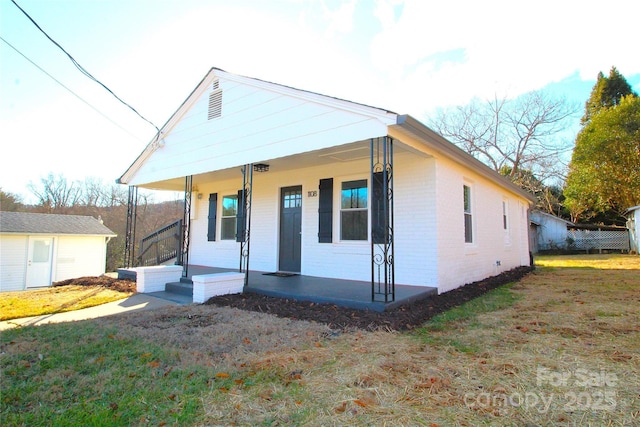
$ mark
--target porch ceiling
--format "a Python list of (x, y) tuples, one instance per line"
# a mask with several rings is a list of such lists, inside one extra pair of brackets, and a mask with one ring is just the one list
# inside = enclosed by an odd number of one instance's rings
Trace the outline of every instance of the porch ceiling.
[[(283, 172), (321, 166), (341, 162), (345, 163), (370, 158), (370, 140), (359, 141), (339, 146), (285, 157), (259, 160), (253, 163), (265, 163), (269, 165), (269, 172)], [(236, 178), (241, 179), (241, 164), (236, 167), (214, 171), (193, 176), (193, 187), (209, 182)], [(140, 185), (140, 187), (157, 190), (184, 191), (185, 181), (184, 177), (177, 178)], [(426, 157), (430, 157), (394, 139), (394, 152), (410, 151)]]

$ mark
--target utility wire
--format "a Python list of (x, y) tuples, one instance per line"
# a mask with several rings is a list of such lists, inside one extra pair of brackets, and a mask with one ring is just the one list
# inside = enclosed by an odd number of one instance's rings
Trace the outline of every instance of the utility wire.
[(29, 58), (10, 43), (2, 37), (0, 35), (0, 40), (6, 44), (16, 52), (37, 68), (42, 72), (77, 98), (113, 124), (118, 127), (126, 133), (139, 141), (139, 138), (134, 135), (126, 129), (100, 111), (99, 110), (70, 89)]
[(130, 109), (142, 119), (152, 125), (157, 131), (159, 137), (160, 129), (155, 124), (143, 116), (134, 108), (119, 97), (110, 89), (92, 75), (73, 58), (67, 51), (44, 31), (27, 12), (18, 5), (15, 0), (11, 0), (14, 5), (46, 36), (49, 40), (61, 50), (62, 50), (81, 73), (101, 86), (117, 99), (119, 101)]

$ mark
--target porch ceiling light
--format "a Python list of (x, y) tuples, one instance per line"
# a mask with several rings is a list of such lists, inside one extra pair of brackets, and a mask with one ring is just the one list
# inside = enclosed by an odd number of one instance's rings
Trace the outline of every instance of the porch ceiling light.
[(253, 165), (253, 168), (255, 172), (265, 172), (269, 171), (269, 164), (262, 163), (258, 163)]

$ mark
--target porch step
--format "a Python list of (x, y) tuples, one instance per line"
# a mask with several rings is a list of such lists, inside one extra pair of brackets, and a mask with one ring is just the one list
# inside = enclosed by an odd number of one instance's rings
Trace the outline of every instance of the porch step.
[(167, 283), (165, 286), (165, 291), (171, 293), (179, 294), (183, 295), (192, 296), (193, 294), (193, 283), (186, 283), (182, 282), (177, 282)]

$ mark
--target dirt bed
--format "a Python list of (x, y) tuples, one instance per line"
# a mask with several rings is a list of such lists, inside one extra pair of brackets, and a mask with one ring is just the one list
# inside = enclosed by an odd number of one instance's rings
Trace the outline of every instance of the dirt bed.
[(65, 286), (69, 285), (84, 286), (99, 286), (119, 292), (132, 293), (136, 292), (136, 281), (119, 279), (103, 275), (104, 276), (89, 276), (65, 280), (63, 281), (54, 282), (51, 286)]
[(270, 297), (252, 293), (247, 293), (219, 296), (209, 299), (205, 304), (210, 305), (227, 306), (246, 310), (273, 314), (279, 317), (319, 322), (326, 324), (333, 329), (349, 330), (353, 329), (376, 330), (392, 330), (399, 331), (412, 329), (419, 326), (427, 320), (436, 315), (481, 295), (490, 290), (505, 284), (519, 280), (532, 269), (528, 267), (520, 267), (463, 287), (385, 312), (378, 312), (367, 310), (352, 309), (330, 304), (322, 304)]

